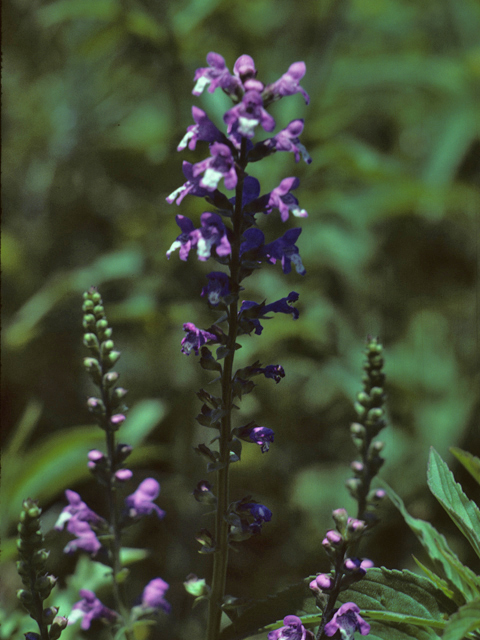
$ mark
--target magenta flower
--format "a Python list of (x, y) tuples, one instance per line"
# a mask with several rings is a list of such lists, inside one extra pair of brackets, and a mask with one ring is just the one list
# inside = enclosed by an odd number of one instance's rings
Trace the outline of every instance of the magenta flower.
[(256, 77), (257, 72), (255, 68), (255, 64), (253, 59), (248, 55), (244, 54), (237, 59), (234, 65), (234, 74), (243, 84), (247, 81)]
[(169, 584), (160, 578), (155, 578), (148, 583), (145, 588), (142, 595), (142, 602), (141, 607), (144, 608), (163, 609), (166, 613), (170, 613), (171, 606), (164, 597), (164, 595), (169, 588)]
[(81, 629), (86, 630), (90, 628), (92, 620), (96, 619), (100, 619), (107, 623), (116, 621), (117, 613), (104, 606), (93, 591), (83, 589), (78, 592), (83, 599), (72, 606), (72, 612), (69, 617), (68, 624), (71, 625), (79, 619), (81, 619)]
[(279, 80), (265, 88), (265, 94), (272, 97), (273, 101), (283, 97), (293, 95), (300, 92), (304, 98), (306, 104), (308, 104), (310, 99), (307, 93), (299, 84), (300, 81), (306, 73), (306, 64), (302, 61), (300, 62), (296, 62), (291, 65), (286, 73), (281, 76)]
[(360, 608), (355, 604), (350, 602), (342, 605), (335, 613), (330, 621), (325, 625), (324, 630), (325, 634), (329, 637), (333, 637), (338, 630), (342, 640), (353, 640), (355, 631), (359, 631), (361, 635), (367, 636), (370, 631), (370, 626), (359, 614)]
[(237, 181), (237, 174), (235, 168), (235, 164), (230, 147), (219, 142), (215, 142), (210, 147), (211, 157), (193, 165), (192, 176), (196, 178), (203, 173), (203, 175), (199, 182), (200, 188), (206, 189), (208, 192), (213, 191), (217, 188), (218, 184), (223, 177), (225, 188), (230, 190), (235, 188)]
[(88, 522), (80, 520), (73, 516), (67, 523), (67, 531), (76, 536), (75, 539), (70, 541), (64, 548), (64, 553), (71, 554), (78, 550), (82, 550), (94, 556), (98, 553), (102, 546), (95, 533)]
[(199, 349), (210, 340), (216, 342), (218, 341), (216, 336), (208, 331), (199, 329), (192, 323), (184, 323), (183, 328), (186, 334), (181, 343), (182, 347), (181, 352), (188, 356), (193, 349), (195, 355), (199, 355)]
[(125, 504), (128, 510), (128, 515), (132, 518), (136, 518), (143, 515), (149, 515), (154, 511), (161, 520), (165, 516), (165, 512), (152, 502), (158, 497), (160, 490), (160, 485), (154, 478), (148, 478), (141, 482), (136, 491), (125, 499)]
[(182, 151), (188, 145), (189, 149), (195, 150), (197, 140), (204, 141), (211, 143), (224, 141), (225, 137), (214, 124), (203, 110), (195, 106), (192, 106), (192, 114), (195, 124), (187, 127), (187, 132), (177, 147), (177, 151)]
[(273, 190), (269, 195), (267, 205), (265, 209), (265, 213), (270, 213), (276, 207), (280, 212), (282, 221), (286, 221), (288, 218), (290, 213), (297, 217), (307, 217), (308, 213), (298, 205), (298, 200), (289, 192), (293, 189), (296, 189), (300, 183), (297, 177), (289, 177), (281, 181), (280, 185)]
[(105, 521), (88, 507), (79, 494), (71, 490), (66, 489), (65, 494), (66, 497), (70, 504), (62, 510), (54, 526), (55, 530), (62, 530), (67, 522), (71, 520), (90, 522), (96, 525), (103, 524)]
[(225, 113), (224, 118), (224, 122), (228, 125), (227, 134), (233, 134), (234, 138), (241, 136), (250, 139), (254, 136), (256, 126), (261, 125), (265, 131), (272, 131), (275, 127), (275, 120), (263, 107), (263, 101), (259, 92), (250, 90), (246, 92), (241, 102)]
[(310, 582), (309, 587), (315, 594), (323, 593), (322, 592), (331, 590), (333, 588), (334, 584), (332, 577), (326, 574), (318, 574), (315, 579)]
[(283, 621), (285, 626), (279, 629), (272, 631), (268, 634), (268, 640), (314, 640), (314, 634), (303, 626), (301, 619), (293, 614), (285, 617)]
[(169, 204), (175, 202), (178, 206), (187, 194), (194, 195), (200, 197), (205, 197), (209, 195), (209, 190), (200, 186), (201, 177), (197, 176), (196, 178), (193, 174), (193, 169), (194, 165), (184, 160), (182, 167), (183, 172), (187, 180), (182, 186), (178, 188), (167, 197), (166, 200)]
[(201, 95), (206, 86), (211, 94), (219, 87), (229, 94), (233, 94), (237, 88), (241, 85), (239, 79), (231, 75), (222, 56), (213, 52), (209, 52), (206, 57), (209, 67), (197, 69), (194, 76), (195, 86), (192, 92), (196, 96)]
[(194, 226), (192, 221), (188, 217), (181, 215), (177, 215), (176, 220), (177, 224), (180, 228), (182, 233), (178, 236), (166, 253), (167, 259), (169, 259), (171, 254), (177, 249), (180, 248), (179, 255), (181, 260), (186, 261), (190, 250), (197, 244), (200, 233)]

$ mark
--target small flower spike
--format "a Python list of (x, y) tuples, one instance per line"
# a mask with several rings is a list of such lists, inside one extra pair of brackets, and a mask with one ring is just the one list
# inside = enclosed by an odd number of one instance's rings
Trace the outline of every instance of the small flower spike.
[(359, 631), (361, 635), (365, 636), (369, 634), (370, 630), (370, 626), (359, 614), (359, 607), (355, 604), (350, 602), (342, 605), (334, 614), (332, 619), (325, 625), (324, 630), (325, 634), (329, 637), (334, 636), (338, 630), (341, 640), (353, 640), (355, 632)]
[(285, 626), (279, 629), (272, 631), (268, 634), (268, 640), (314, 640), (314, 634), (303, 626), (301, 619), (293, 614), (285, 617), (283, 621)]

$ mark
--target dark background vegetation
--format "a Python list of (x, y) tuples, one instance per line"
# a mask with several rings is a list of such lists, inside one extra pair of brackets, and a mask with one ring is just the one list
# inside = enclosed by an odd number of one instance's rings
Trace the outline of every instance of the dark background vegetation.
[[(204, 610), (201, 605), (192, 613), (181, 583), (190, 571), (209, 579), (212, 559), (198, 554), (193, 533), (211, 522), (190, 492), (207, 473), (192, 447), (212, 436), (193, 419), (201, 407), (194, 393), (211, 379), (194, 358), (180, 355), (183, 321), (207, 327), (214, 318), (198, 295), (215, 263), (181, 262), (175, 254), (168, 263), (164, 255), (177, 234), (176, 212), (198, 219), (205, 203), (188, 197), (178, 209), (164, 198), (183, 182), (182, 160), (198, 161), (208, 154), (204, 145), (178, 155), (175, 148), (191, 121), (191, 104), (205, 108), (220, 127), (227, 103), (220, 94), (192, 97), (192, 76), (210, 50), (223, 54), (231, 70), (238, 55), (250, 53), (264, 82), (274, 82), (294, 61), (305, 60), (308, 69), (302, 84), (312, 98), (307, 108), (298, 94), (272, 106), (279, 130), (295, 117), (305, 117), (304, 142), (314, 163), (295, 165), (291, 154), (279, 154), (251, 168), (268, 192), (285, 176), (299, 175), (301, 184), (296, 194), (309, 213), (298, 244), (307, 270), (305, 279), (270, 265), (247, 281), (249, 299), (272, 301), (294, 289), (300, 293), (298, 322), (282, 316), (269, 321), (261, 337), (245, 338), (238, 362), (282, 363), (288, 375), (278, 386), (267, 379), (243, 403), (238, 425), (253, 420), (275, 430), (276, 440), (267, 456), (245, 444), (243, 461), (232, 468), (232, 500), (250, 493), (273, 510), (273, 521), (232, 556), (227, 590), (235, 596), (260, 597), (329, 567), (320, 544), (334, 507), (355, 508), (343, 485), (355, 452), (349, 436), (355, 393), (359, 391), (363, 345), (367, 334), (379, 335), (385, 344), (390, 426), (384, 433), (386, 462), (381, 474), (403, 498), (412, 515), (434, 521), (463, 559), (478, 571), (478, 564), (427, 491), (425, 477), (428, 449), (432, 444), (450, 464), (471, 498), (478, 499), (478, 491), (447, 452), (452, 444), (480, 454), (479, 416), (480, 4), (473, 0), (6, 0), (3, 4), (3, 347), (2, 414), (3, 436), (2, 560), (3, 638), (19, 638), (26, 622), (15, 601), (14, 545), (15, 523), (24, 497), (38, 498), (44, 510), (44, 531), (49, 532), (64, 503), (64, 488), (79, 490), (90, 506), (102, 513), (104, 503), (85, 466), (87, 450), (101, 445), (102, 434), (93, 426), (84, 401), (94, 391), (82, 367), (81, 294), (92, 284), (99, 286), (122, 358), (118, 367), (132, 408), (122, 438), (137, 446), (132, 464), (138, 481), (151, 474), (163, 485), (159, 503), (168, 513), (163, 522), (148, 518), (129, 534), (128, 546), (149, 548), (150, 556), (132, 567), (129, 589), (133, 601), (148, 580), (160, 574), (171, 586), (168, 597), (174, 608), (162, 638), (201, 638)], [(87, 560), (62, 556), (66, 535), (47, 532), (52, 571), (61, 579), (54, 600), (67, 615), (80, 587), (95, 587), (106, 603), (110, 602), (102, 571)], [(382, 522), (363, 547), (363, 554), (390, 568), (414, 567), (412, 553), (423, 559), (422, 551), (392, 505), (385, 505)], [(280, 222), (276, 213), (259, 221), (270, 241), (299, 221)]]

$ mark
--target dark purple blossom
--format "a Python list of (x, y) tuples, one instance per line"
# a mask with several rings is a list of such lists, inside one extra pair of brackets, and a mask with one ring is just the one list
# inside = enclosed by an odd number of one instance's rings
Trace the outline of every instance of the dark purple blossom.
[(226, 189), (234, 189), (238, 180), (235, 168), (235, 164), (230, 147), (219, 142), (215, 142), (210, 147), (211, 157), (193, 165), (193, 177), (197, 179), (200, 174), (204, 174), (199, 182), (199, 187), (213, 192), (217, 187), (219, 182), (223, 178)]
[(274, 137), (259, 144), (277, 151), (282, 151), (293, 152), (295, 157), (295, 162), (299, 162), (301, 156), (306, 163), (310, 164), (312, 160), (305, 147), (299, 140), (299, 136), (302, 132), (304, 127), (304, 122), (301, 118), (290, 122), (288, 126), (275, 135)]
[(298, 200), (289, 192), (293, 189), (296, 189), (300, 183), (297, 177), (288, 177), (281, 181), (280, 185), (273, 190), (269, 195), (267, 204), (265, 208), (265, 213), (270, 213), (276, 207), (280, 212), (282, 221), (286, 221), (288, 219), (290, 211), (295, 217), (307, 217), (308, 215), (307, 211), (299, 207)]
[(181, 352), (188, 356), (193, 349), (195, 355), (198, 355), (200, 348), (210, 340), (216, 342), (217, 342), (217, 337), (213, 334), (205, 330), (198, 329), (193, 323), (184, 323), (183, 328), (186, 334), (181, 343), (182, 347)]
[(295, 292), (291, 292), (288, 296), (268, 305), (256, 303), (252, 301), (243, 301), (239, 313), (239, 322), (245, 333), (249, 333), (254, 330), (257, 335), (262, 334), (263, 328), (259, 320), (261, 318), (266, 318), (266, 314), (273, 312), (287, 313), (291, 314), (294, 320), (299, 318), (299, 312), (296, 308), (291, 306), (291, 303), (295, 302), (299, 299), (299, 294)]
[(217, 306), (222, 299), (223, 298), (230, 294), (229, 279), (228, 275), (223, 272), (212, 272), (207, 275), (208, 280), (208, 284), (202, 289), (201, 296), (206, 296), (209, 303), (213, 306)]
[(125, 498), (125, 504), (128, 510), (129, 517), (134, 518), (144, 515), (149, 515), (154, 511), (161, 520), (165, 516), (165, 512), (161, 509), (153, 502), (158, 496), (160, 492), (160, 485), (154, 478), (148, 478), (142, 481), (135, 492)]
[(193, 174), (194, 166), (190, 163), (184, 160), (182, 167), (183, 172), (187, 180), (183, 185), (178, 188), (167, 197), (166, 200), (170, 204), (174, 202), (179, 205), (185, 196), (189, 194), (201, 197), (205, 197), (209, 195), (211, 190), (205, 188), (200, 185), (202, 178)]
[(281, 76), (276, 82), (269, 85), (265, 88), (265, 94), (272, 97), (273, 101), (282, 97), (293, 95), (297, 93), (301, 93), (307, 105), (309, 102), (309, 97), (305, 90), (299, 85), (300, 80), (302, 79), (306, 72), (306, 66), (304, 61), (292, 63), (286, 73)]
[(219, 215), (211, 212), (204, 212), (201, 216), (201, 227), (199, 230), (199, 237), (197, 243), (197, 254), (199, 260), (204, 261), (208, 259), (211, 255), (211, 250), (215, 247), (218, 256), (223, 257), (231, 254), (231, 246), (227, 236), (227, 230)]
[(208, 92), (213, 93), (217, 87), (232, 95), (240, 85), (239, 79), (231, 75), (222, 56), (213, 52), (209, 52), (206, 57), (209, 67), (197, 69), (194, 76), (195, 86), (192, 93), (197, 96), (203, 92), (204, 88), (208, 86)]
[(169, 588), (169, 584), (160, 578), (155, 578), (148, 583), (145, 588), (142, 595), (142, 602), (141, 607), (144, 608), (163, 609), (166, 613), (170, 613), (171, 606), (164, 597), (165, 593)]
[(200, 233), (194, 226), (192, 221), (188, 217), (181, 215), (176, 215), (176, 221), (182, 232), (176, 239), (166, 253), (167, 259), (169, 259), (170, 255), (178, 248), (180, 249), (179, 256), (181, 260), (186, 261), (190, 250), (197, 244), (200, 234)]
[(325, 634), (329, 637), (333, 637), (338, 630), (342, 640), (353, 640), (355, 631), (359, 631), (361, 635), (367, 636), (370, 631), (370, 626), (359, 614), (360, 609), (356, 604), (349, 602), (342, 605), (335, 613), (330, 621), (325, 625), (324, 630)]
[(117, 617), (117, 613), (104, 606), (93, 591), (83, 589), (78, 592), (82, 600), (73, 605), (71, 613), (69, 617), (68, 624), (72, 624), (81, 618), (81, 629), (86, 630), (90, 628), (92, 620), (96, 619), (100, 619), (106, 622), (114, 622)]
[(299, 315), (299, 311), (294, 307), (290, 305), (299, 299), (299, 294), (293, 291), (287, 296), (277, 301), (265, 306), (263, 310), (264, 314), (270, 312), (291, 314), (294, 320), (298, 319)]
[(260, 446), (263, 454), (269, 450), (270, 443), (274, 443), (274, 431), (268, 428), (259, 426), (251, 427), (247, 426), (240, 430), (238, 437), (244, 440), (250, 441)]
[(314, 634), (303, 626), (301, 619), (293, 614), (285, 617), (283, 621), (285, 626), (284, 626), (279, 629), (272, 631), (268, 634), (268, 640), (314, 640)]
[(90, 525), (87, 521), (80, 520), (73, 516), (67, 523), (67, 531), (77, 537), (67, 544), (64, 549), (64, 553), (71, 554), (78, 550), (82, 550), (92, 555), (96, 555), (102, 546), (98, 539), (96, 534), (92, 529)]
[(260, 229), (256, 228), (249, 228), (243, 233), (243, 237), (245, 240), (240, 246), (240, 256), (250, 251), (254, 251), (257, 252), (264, 245), (265, 237), (263, 233)]
[(257, 368), (253, 371), (258, 374), (263, 374), (267, 378), (274, 379), (277, 384), (279, 383), (281, 379), (285, 377), (285, 371), (281, 365), (268, 365), (263, 368)]
[(241, 102), (225, 113), (223, 120), (228, 126), (227, 133), (233, 135), (234, 140), (238, 141), (238, 136), (244, 137), (250, 139), (254, 137), (256, 127), (260, 124), (265, 131), (272, 131), (275, 127), (275, 120), (263, 107), (263, 101), (259, 92), (251, 90), (245, 93)]
[[(260, 184), (258, 180), (252, 176), (247, 175), (244, 179), (242, 199), (242, 204), (244, 207), (254, 200), (258, 198), (260, 191)], [(236, 201), (235, 196), (230, 199), (231, 204), (234, 205)]]
[(215, 142), (221, 142), (225, 140), (225, 137), (214, 124), (203, 110), (195, 106), (192, 106), (192, 114), (195, 124), (187, 127), (187, 132), (177, 147), (177, 151), (182, 151), (188, 145), (189, 149), (194, 150), (198, 140), (210, 143)]
[(273, 242), (266, 245), (262, 251), (266, 256), (270, 262), (274, 263), (278, 260), (281, 260), (282, 268), (283, 272), (287, 274), (291, 272), (291, 264), (293, 263), (298, 274), (305, 275), (306, 271), (303, 265), (298, 248), (295, 244), (302, 230), (301, 228), (294, 228), (288, 230), (284, 235)]

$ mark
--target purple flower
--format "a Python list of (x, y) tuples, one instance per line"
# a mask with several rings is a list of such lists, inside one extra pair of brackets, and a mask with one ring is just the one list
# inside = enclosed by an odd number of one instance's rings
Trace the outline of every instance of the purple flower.
[(208, 192), (213, 191), (217, 188), (219, 181), (223, 178), (226, 189), (234, 189), (237, 183), (237, 174), (235, 168), (235, 164), (230, 147), (219, 142), (214, 142), (210, 147), (211, 157), (193, 165), (193, 177), (197, 178), (200, 174), (204, 174), (199, 183), (200, 188), (206, 189)]
[(54, 526), (55, 530), (62, 530), (65, 524), (71, 520), (90, 522), (96, 525), (103, 524), (105, 521), (88, 507), (82, 500), (79, 494), (71, 490), (66, 490), (65, 495), (70, 504), (63, 509)]
[(223, 120), (228, 126), (227, 133), (232, 134), (235, 141), (239, 144), (238, 135), (250, 139), (254, 137), (256, 125), (261, 124), (265, 131), (272, 131), (275, 127), (275, 120), (263, 107), (263, 101), (259, 91), (250, 90), (245, 93), (241, 102), (225, 113)]
[(325, 625), (324, 630), (325, 634), (329, 637), (334, 635), (339, 630), (342, 640), (353, 640), (355, 631), (359, 631), (361, 635), (368, 635), (370, 631), (370, 626), (359, 614), (359, 609), (356, 604), (349, 602), (342, 605), (335, 613), (330, 621)]
[(181, 260), (186, 261), (190, 251), (197, 243), (199, 238), (200, 232), (194, 228), (193, 222), (188, 217), (181, 215), (176, 215), (176, 221), (182, 232), (172, 244), (170, 248), (166, 253), (167, 259), (169, 259), (171, 254), (178, 248), (180, 249), (179, 256)]
[(260, 367), (253, 369), (252, 373), (259, 374), (263, 374), (267, 378), (274, 379), (277, 384), (279, 383), (281, 379), (285, 377), (285, 371), (281, 365), (268, 365), (263, 368)]
[(303, 265), (298, 248), (295, 244), (302, 230), (301, 228), (294, 228), (288, 230), (284, 235), (273, 242), (268, 244), (263, 248), (262, 252), (266, 255), (270, 262), (274, 263), (281, 259), (282, 269), (285, 274), (291, 273), (291, 263), (293, 263), (297, 272), (301, 275), (305, 275), (306, 271)]
[(177, 151), (182, 151), (188, 145), (189, 149), (195, 150), (197, 140), (204, 141), (211, 143), (224, 141), (225, 137), (214, 124), (203, 110), (195, 106), (192, 106), (192, 115), (196, 124), (187, 127), (187, 132), (177, 147)]
[(132, 518), (136, 518), (143, 515), (149, 515), (154, 511), (161, 520), (165, 516), (165, 512), (152, 502), (157, 498), (160, 492), (160, 485), (154, 478), (148, 478), (141, 482), (136, 491), (132, 494), (125, 498), (125, 504), (128, 509), (128, 515)]
[(240, 246), (240, 256), (247, 252), (252, 251), (257, 252), (264, 244), (265, 237), (263, 233), (260, 229), (256, 228), (249, 228), (243, 233), (243, 237), (245, 240)]
[(299, 315), (299, 311), (294, 307), (290, 306), (292, 303), (297, 301), (299, 297), (299, 294), (293, 291), (288, 294), (288, 296), (281, 299), (264, 307), (263, 312), (268, 313), (270, 312), (292, 314), (294, 320), (298, 319)]
[(257, 335), (262, 334), (263, 328), (258, 318), (266, 318), (266, 314), (271, 312), (290, 313), (295, 321), (299, 316), (299, 311), (294, 307), (289, 305), (298, 300), (299, 294), (292, 291), (288, 296), (268, 305), (256, 303), (252, 301), (243, 301), (239, 313), (239, 323), (244, 332), (249, 333), (254, 330)]
[(315, 579), (310, 582), (309, 587), (315, 594), (318, 594), (332, 589), (334, 585), (334, 581), (330, 575), (324, 574), (318, 574)]
[(304, 161), (308, 164), (312, 163), (312, 159), (304, 146), (299, 140), (299, 136), (302, 132), (304, 127), (304, 123), (303, 119), (298, 119), (290, 122), (288, 126), (273, 137), (259, 144), (277, 151), (282, 151), (293, 152), (295, 157), (295, 162), (299, 162), (301, 154)]
[(314, 634), (310, 631), (305, 629), (300, 618), (294, 615), (290, 615), (285, 617), (283, 621), (285, 626), (279, 629), (272, 631), (268, 634), (268, 640), (314, 640)]
[(270, 443), (274, 443), (274, 431), (268, 428), (259, 426), (247, 426), (240, 428), (237, 432), (238, 437), (243, 440), (253, 442), (261, 447), (262, 454), (268, 451)]
[(227, 231), (225, 226), (222, 221), (221, 217), (217, 214), (209, 212), (204, 212), (201, 216), (201, 227), (199, 230), (199, 237), (197, 243), (197, 254), (199, 260), (204, 261), (210, 257), (212, 248), (215, 247), (218, 256), (223, 257), (231, 254), (231, 246), (227, 236)]
[(73, 516), (67, 523), (67, 531), (77, 537), (68, 543), (64, 549), (64, 553), (71, 554), (78, 550), (83, 550), (92, 555), (96, 555), (102, 546), (93, 530), (88, 522), (80, 520)]
[(306, 72), (306, 64), (302, 61), (300, 62), (296, 62), (291, 65), (286, 73), (281, 76), (279, 80), (265, 88), (265, 94), (275, 100), (286, 96), (293, 95), (297, 93), (301, 93), (305, 100), (306, 105), (309, 103), (309, 97), (305, 90), (299, 85), (300, 80), (302, 79)]
[(234, 65), (234, 75), (243, 83), (256, 77), (257, 72), (255, 68), (255, 64), (253, 59), (248, 55), (244, 54), (237, 59)]
[(273, 190), (269, 195), (267, 204), (265, 208), (265, 213), (270, 213), (276, 207), (280, 212), (282, 221), (286, 221), (288, 219), (290, 211), (295, 217), (307, 217), (308, 213), (303, 209), (298, 206), (298, 200), (289, 192), (293, 189), (296, 189), (300, 183), (297, 177), (289, 177), (281, 181), (280, 185)]
[(200, 197), (205, 197), (209, 195), (209, 190), (200, 186), (201, 177), (194, 176), (193, 171), (194, 165), (184, 160), (182, 167), (183, 172), (187, 180), (182, 186), (178, 188), (167, 197), (166, 201), (171, 204), (175, 201), (178, 206), (187, 194), (194, 195)]
[(248, 503), (243, 506), (244, 510), (249, 510), (251, 516), (254, 518), (254, 522), (249, 525), (249, 528), (252, 533), (260, 533), (261, 531), (262, 524), (271, 520), (272, 516), (272, 512), (264, 505), (256, 503)]
[(163, 609), (166, 613), (170, 613), (171, 605), (165, 600), (164, 595), (169, 588), (169, 584), (160, 578), (155, 578), (148, 583), (145, 588), (142, 595), (142, 602), (141, 607), (146, 608)]
[(192, 93), (197, 96), (203, 92), (204, 88), (208, 86), (208, 92), (213, 93), (218, 86), (229, 94), (233, 94), (240, 85), (240, 81), (235, 77), (231, 75), (222, 56), (213, 52), (209, 52), (206, 57), (209, 67), (197, 69), (195, 73), (194, 80), (196, 83)]
[(69, 617), (68, 624), (72, 624), (82, 618), (81, 629), (86, 630), (90, 628), (92, 620), (97, 619), (101, 619), (107, 622), (114, 622), (117, 617), (117, 613), (105, 607), (97, 597), (93, 591), (83, 589), (78, 592), (83, 599), (72, 606), (72, 612)]
[(212, 272), (207, 275), (208, 282), (207, 286), (202, 289), (201, 296), (206, 296), (209, 303), (213, 306), (217, 306), (222, 299), (223, 298), (230, 294), (229, 279), (228, 275), (223, 272)]
[(217, 342), (217, 337), (213, 334), (205, 330), (198, 329), (193, 323), (184, 323), (183, 328), (187, 335), (183, 339), (181, 343), (182, 347), (181, 352), (188, 356), (193, 348), (195, 355), (198, 355), (200, 348), (210, 340)]

